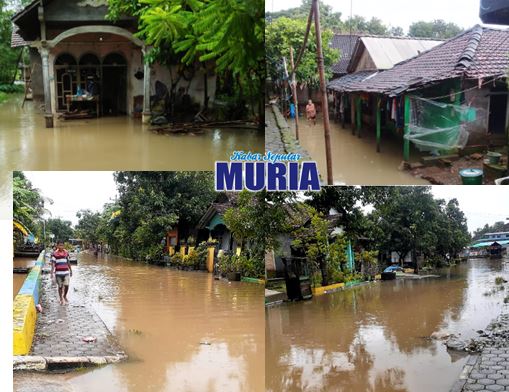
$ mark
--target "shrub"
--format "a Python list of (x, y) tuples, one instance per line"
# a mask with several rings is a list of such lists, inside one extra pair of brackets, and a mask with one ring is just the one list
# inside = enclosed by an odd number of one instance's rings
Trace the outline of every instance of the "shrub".
[(182, 266), (183, 264), (183, 257), (179, 251), (172, 256), (171, 257), (171, 263), (178, 266)]
[(264, 276), (265, 270), (265, 265), (263, 260), (259, 260), (255, 258), (250, 258), (243, 255), (238, 256), (233, 256), (238, 259), (236, 260), (240, 268), (241, 275), (245, 277), (259, 278)]
[(24, 87), (23, 85), (15, 84), (0, 84), (0, 92), (6, 93), (7, 94), (20, 93), (24, 92)]
[(495, 278), (495, 284), (500, 285), (506, 282), (504, 278), (500, 276), (499, 276)]

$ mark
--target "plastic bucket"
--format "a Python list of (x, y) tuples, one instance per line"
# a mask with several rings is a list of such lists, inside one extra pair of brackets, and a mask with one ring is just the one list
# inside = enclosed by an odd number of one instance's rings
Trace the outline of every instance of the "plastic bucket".
[(489, 164), (496, 165), (498, 165), (502, 156), (502, 154), (495, 152), (488, 152), (487, 155), (489, 162)]
[(459, 171), (459, 174), (462, 180), (462, 184), (465, 185), (482, 185), (483, 183), (483, 170), (479, 169), (464, 169)]

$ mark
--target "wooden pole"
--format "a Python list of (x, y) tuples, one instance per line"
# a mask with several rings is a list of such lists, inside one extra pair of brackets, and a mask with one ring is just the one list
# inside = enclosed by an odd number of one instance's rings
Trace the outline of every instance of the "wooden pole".
[(356, 96), (355, 105), (356, 103), (356, 123), (357, 135), (360, 139), (361, 135), (362, 117), (362, 109), (361, 98), (360, 96)]
[[(292, 72), (292, 78), (291, 85), (293, 98), (295, 109), (295, 131), (296, 139), (299, 140), (299, 117), (298, 100), (297, 96), (296, 79), (295, 72)], [(290, 55), (291, 69), (295, 71), (294, 62), (293, 51), (293, 47), (290, 46)]]
[(327, 170), (327, 181), (328, 185), (333, 185), (333, 178), (331, 154), (330, 135), (330, 129), (328, 105), (327, 95), (325, 82), (324, 63), (322, 48), (321, 31), (320, 22), (319, 5), (318, 0), (313, 0), (312, 6), (314, 17), (317, 48), (317, 63), (319, 74), (321, 99), (323, 115), (326, 160)]
[(381, 136), (381, 98), (377, 96), (376, 100), (377, 104), (376, 105), (376, 134), (377, 150), (378, 154), (380, 152)]
[[(405, 96), (404, 99), (404, 136), (408, 135), (409, 131), (410, 113), (410, 100), (409, 96)], [(410, 153), (410, 143), (409, 139), (405, 138), (404, 141), (404, 161), (408, 162), (409, 161)]]

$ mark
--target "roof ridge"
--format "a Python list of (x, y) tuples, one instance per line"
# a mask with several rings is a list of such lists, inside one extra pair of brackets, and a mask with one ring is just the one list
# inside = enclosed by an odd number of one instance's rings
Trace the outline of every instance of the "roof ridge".
[(456, 65), (455, 69), (462, 70), (467, 70), (472, 65), (477, 49), (478, 48), (483, 35), (483, 29), (480, 25), (476, 25), (470, 30), (471, 34), (470, 38), (465, 48)]
[(427, 37), (423, 37), (401, 36), (383, 35), (371, 34), (364, 34), (366, 35), (361, 35), (360, 38), (373, 38), (390, 39), (411, 40), (415, 40), (434, 41), (438, 41), (442, 42), (446, 40), (447, 39), (441, 38)]

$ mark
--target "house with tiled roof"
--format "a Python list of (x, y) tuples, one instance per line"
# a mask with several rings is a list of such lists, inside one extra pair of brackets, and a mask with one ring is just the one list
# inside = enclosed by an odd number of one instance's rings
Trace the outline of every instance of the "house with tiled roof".
[[(436, 120), (441, 109), (441, 115), (448, 125), (416, 129), (424, 134), (428, 130), (426, 143), (434, 146), (427, 149), (435, 154), (450, 149), (462, 148), (468, 145), (490, 145), (506, 144), (508, 120), (507, 111), (508, 106), (506, 76), (509, 66), (509, 30), (476, 26), (455, 37), (396, 64), (392, 68), (359, 75), (348, 81), (332, 81), (327, 88), (338, 99), (347, 99), (352, 103), (352, 122), (357, 131), (376, 132), (377, 146), (379, 151), (382, 131), (397, 133), (403, 140), (404, 160), (409, 160), (412, 127), (433, 111), (423, 109), (435, 105), (437, 115), (432, 119)], [(414, 144), (424, 149), (422, 139)], [(448, 145), (443, 144), (447, 136), (451, 136)], [(433, 142), (428, 139), (433, 131)]]
[[(165, 65), (146, 61), (151, 48), (138, 38), (138, 19), (130, 16), (121, 16), (115, 21), (108, 19), (108, 0), (33, 0), (12, 17), (13, 26), (12, 46), (28, 46), (32, 73), (32, 87), (34, 100), (44, 102), (44, 114), (47, 127), (53, 127), (54, 117), (80, 109), (85, 109), (96, 115), (129, 115), (142, 118), (144, 122), (149, 122), (152, 110), (151, 95), (164, 96), (166, 87), (157, 89), (155, 84), (159, 81), (159, 86), (174, 86), (175, 91), (182, 90), (192, 103), (202, 107), (213, 102), (216, 89), (216, 74), (209, 68), (194, 66), (184, 67), (180, 64)], [(175, 86), (172, 76), (178, 73), (183, 75)]]
[[(338, 78), (333, 79), (329, 84), (329, 90), (340, 91), (347, 89), (353, 83), (357, 83), (371, 77), (382, 70), (386, 70), (403, 61), (413, 57), (441, 43), (441, 40), (426, 39), (403, 37), (380, 36), (367, 35), (358, 37), (352, 50), (351, 50), (348, 62), (345, 67), (345, 74)], [(339, 98), (334, 104), (335, 114), (343, 123), (347, 122), (351, 123), (352, 103), (347, 99), (341, 107)]]
[(335, 34), (332, 39), (330, 43), (331, 48), (339, 50), (340, 54), (340, 58), (336, 63), (332, 65), (331, 69), (333, 74), (333, 79), (335, 79), (345, 75), (349, 72), (347, 69), (354, 49), (359, 38), (359, 35), (353, 34)]

